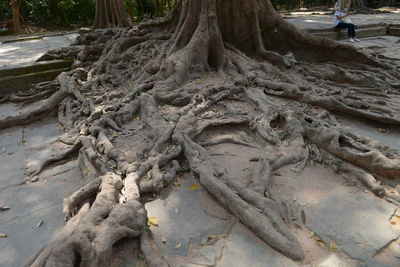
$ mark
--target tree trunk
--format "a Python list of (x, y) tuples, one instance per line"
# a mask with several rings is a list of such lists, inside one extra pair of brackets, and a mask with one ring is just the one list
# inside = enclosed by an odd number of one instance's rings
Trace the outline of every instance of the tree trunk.
[(11, 4), (13, 16), (13, 29), (14, 33), (18, 33), (21, 31), (20, 20), (20, 0), (11, 0)]
[[(371, 174), (393, 178), (400, 175), (399, 162), (392, 156), (400, 153), (363, 137), (352, 135), (339, 127), (332, 111), (400, 126), (399, 103), (393, 102), (400, 87), (400, 77), (396, 68), (361, 51), (350, 45), (302, 32), (281, 18), (268, 0), (176, 0), (171, 13), (163, 18), (143, 23), (137, 29), (96, 31), (80, 36), (77, 42), (85, 45), (76, 58), (71, 71), (60, 74), (54, 83), (39, 85), (26, 94), (10, 96), (4, 100), (19, 102), (41, 101), (23, 112), (0, 119), (0, 129), (29, 123), (40, 118), (58, 106), (58, 118), (66, 132), (59, 140), (72, 146), (69, 150), (40, 163), (30, 175), (37, 178), (40, 173), (57, 161), (65, 159), (80, 148), (79, 161), (88, 183), (74, 194), (64, 200), (64, 215), (68, 221), (64, 232), (41, 251), (30, 263), (34, 266), (110, 266), (114, 245), (124, 238), (140, 239), (141, 249), (149, 266), (168, 266), (145, 228), (146, 216), (143, 194), (157, 194), (171, 183), (183, 164), (198, 176), (199, 183), (246, 226), (277, 251), (296, 261), (305, 259), (302, 247), (290, 227), (279, 197), (273, 194), (271, 186), (272, 173), (287, 165), (295, 164), (302, 170), (310, 159), (331, 166), (336, 171), (361, 179), (373, 193), (381, 197), (393, 198)], [(206, 146), (228, 143), (265, 148), (253, 169), (248, 183), (243, 183), (229, 176), (208, 151)], [(244, 127), (254, 135), (255, 144), (251, 144), (239, 134), (235, 133), (211, 137), (205, 141), (200, 138), (201, 134), (210, 128), (230, 126)], [(108, 12), (113, 4), (117, 3), (122, 13), (122, 3), (97, 0), (96, 22), (100, 28), (119, 25), (114, 14)], [(145, 127), (132, 131), (130, 124), (137, 117)], [(131, 149), (138, 152), (129, 162), (125, 153)], [(130, 141), (138, 145), (134, 148), (123, 149)]]
[(96, 0), (96, 10), (95, 19), (93, 24), (93, 28), (98, 29), (106, 28), (123, 27), (128, 27), (130, 24), (128, 15), (125, 11), (123, 7), (123, 0)]
[(162, 0), (155, 0), (155, 15), (156, 17), (160, 17), (162, 15), (163, 9)]

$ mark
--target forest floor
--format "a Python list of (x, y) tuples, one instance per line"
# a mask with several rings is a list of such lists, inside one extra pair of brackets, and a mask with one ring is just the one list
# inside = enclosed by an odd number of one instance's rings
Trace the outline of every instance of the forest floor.
[[(172, 184), (154, 199), (148, 199), (146, 206), (148, 216), (154, 218), (158, 225), (150, 226), (158, 246), (167, 256), (172, 266), (198, 267), (203, 266), (233, 267), (294, 266), (400, 266), (400, 212), (395, 205), (377, 197), (362, 185), (340, 175), (321, 165), (306, 166), (301, 172), (299, 165), (290, 165), (274, 173), (272, 191), (287, 202), (290, 229), (300, 241), (306, 256), (302, 263), (294, 262), (274, 250), (256, 237), (232, 215), (219, 205), (215, 200), (201, 185), (191, 172), (180, 173)], [(0, 131), (0, 206), (9, 206), (10, 210), (0, 211), (0, 232), (8, 236), (0, 239), (0, 267), (21, 266), (45, 244), (54, 238), (65, 224), (62, 212), (62, 198), (69, 196), (85, 183), (76, 159), (72, 158), (41, 173), (39, 182), (26, 183), (24, 176), (37, 161), (66, 148), (57, 142), (60, 128), (55, 117), (49, 117), (25, 127), (15, 127)], [(206, 140), (211, 136), (237, 132), (251, 145), (221, 144), (207, 147), (212, 157), (225, 168), (230, 176), (244, 182), (250, 176), (249, 172), (262, 150), (252, 132), (240, 127), (228, 127), (203, 132), (197, 139)], [(338, 123), (347, 130), (375, 139), (392, 148), (400, 149), (400, 127), (381, 124), (337, 115)], [(400, 59), (397, 52), (400, 47), (400, 37), (382, 36), (363, 39), (357, 45), (389, 57)], [(144, 266), (142, 256), (133, 253), (136, 243), (125, 242), (117, 253), (111, 266)], [(141, 145), (127, 135), (114, 137), (113, 142), (119, 149), (129, 148), (126, 152), (128, 159), (135, 149)], [(142, 122), (139, 117), (124, 128), (139, 135), (147, 134)], [(0, 104), (0, 118), (19, 110), (18, 106), (10, 104)], [(209, 75), (203, 79), (192, 81), (197, 85), (217, 79)], [(398, 181), (385, 181), (396, 189)], [(271, 101), (280, 101), (284, 104), (288, 100), (271, 98)]]

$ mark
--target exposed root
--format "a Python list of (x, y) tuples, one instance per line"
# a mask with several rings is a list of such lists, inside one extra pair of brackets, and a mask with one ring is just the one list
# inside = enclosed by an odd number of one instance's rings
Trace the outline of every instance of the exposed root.
[(241, 139), (243, 139), (241, 136), (230, 134), (226, 135), (222, 135), (211, 139), (210, 140), (201, 142), (200, 145), (205, 146), (209, 146), (226, 143), (231, 143), (245, 146), (252, 147), (259, 147), (257, 146), (252, 144)]
[(142, 234), (140, 239), (141, 249), (145, 257), (147, 263), (149, 267), (168, 267), (170, 266), (167, 261), (167, 260), (160, 252), (151, 236), (149, 232), (149, 230), (145, 230)]
[(357, 180), (361, 181), (364, 185), (376, 195), (382, 198), (385, 194), (385, 190), (383, 186), (379, 184), (375, 178), (370, 174), (361, 169), (354, 167), (353, 167), (348, 164), (339, 164), (337, 168), (337, 170), (341, 173), (343, 173), (352, 176)]
[[(112, 248), (114, 244), (123, 238), (129, 237), (132, 238), (140, 236), (143, 230), (146, 220), (146, 212), (141, 203), (134, 200), (127, 201), (126, 203), (119, 203), (118, 193), (122, 188), (122, 182), (120, 177), (112, 173), (109, 173), (93, 181), (64, 201), (64, 213), (66, 218), (70, 218), (73, 209), (85, 202), (77, 214), (68, 223), (64, 232), (58, 237), (48, 246), (37, 255), (35, 259), (31, 262), (31, 266), (75, 266), (76, 262), (80, 262), (82, 266), (108, 266), (112, 253)], [(96, 194), (96, 198), (93, 203), (87, 202)]]
[(73, 91), (76, 87), (73, 80), (65, 73), (63, 73), (58, 76), (58, 80), (60, 84), (60, 89), (48, 98), (40, 102), (36, 105), (30, 107), (25, 110), (19, 114), (14, 115), (10, 115), (0, 119), (0, 130), (8, 127), (24, 125), (28, 124), (45, 116), (48, 115), (48, 112), (55, 109), (60, 102), (66, 97), (70, 95), (73, 95)]
[(76, 152), (81, 148), (81, 142), (77, 142), (70, 147), (64, 150), (59, 153), (52, 156), (37, 164), (33, 167), (34, 169), (29, 171), (26, 175), (28, 175), (30, 181), (37, 181), (38, 179), (38, 175), (51, 165), (66, 159), (70, 156)]
[(393, 154), (393, 150), (391, 151), (379, 150), (367, 144), (364, 144), (353, 138), (344, 134), (335, 128), (324, 125), (323, 123), (313, 118), (305, 116), (303, 119), (303, 124), (307, 138), (320, 147), (332, 154), (340, 158), (372, 172), (389, 178), (398, 179), (400, 176), (400, 161), (398, 157), (399, 152)]
[(53, 50), (51, 50), (47, 52), (38, 59), (37, 58), (37, 62), (43, 61), (56, 60), (72, 60), (78, 55), (81, 50), (81, 47), (75, 46), (68, 46), (70, 47), (65, 47)]

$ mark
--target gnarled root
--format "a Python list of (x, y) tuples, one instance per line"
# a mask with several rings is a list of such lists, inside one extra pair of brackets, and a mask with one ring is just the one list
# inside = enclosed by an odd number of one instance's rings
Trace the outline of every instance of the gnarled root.
[(15, 126), (24, 125), (28, 124), (45, 116), (48, 115), (48, 112), (54, 110), (61, 101), (66, 97), (73, 94), (74, 90), (76, 90), (76, 86), (74, 80), (65, 73), (61, 73), (57, 78), (60, 84), (60, 89), (48, 98), (42, 101), (36, 105), (23, 110), (20, 114), (10, 115), (0, 119), (0, 129)]
[[(71, 196), (64, 201), (64, 213), (67, 219), (71, 217), (74, 209), (79, 209), (78, 213), (68, 221), (67, 225), (63, 233), (38, 254), (31, 263), (31, 266), (76, 266), (77, 263), (83, 266), (108, 266), (112, 253), (112, 248), (115, 243), (124, 238), (132, 238), (140, 236), (144, 228), (146, 221), (146, 212), (141, 203), (135, 200), (129, 200), (125, 203), (119, 203), (119, 193), (123, 186), (121, 177), (112, 173), (109, 173), (94, 180)], [(90, 199), (95, 196), (95, 199), (92, 205)]]
[(372, 172), (389, 178), (398, 179), (400, 176), (400, 161), (398, 157), (400, 152), (380, 150), (377, 149), (367, 143), (363, 143), (350, 136), (343, 133), (333, 127), (329, 127), (325, 125), (317, 119), (305, 116), (303, 119), (303, 124), (307, 138), (320, 147), (332, 154), (340, 158)]

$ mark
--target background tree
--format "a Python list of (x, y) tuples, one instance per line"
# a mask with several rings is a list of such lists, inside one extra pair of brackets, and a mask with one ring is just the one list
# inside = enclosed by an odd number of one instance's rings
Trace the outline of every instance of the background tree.
[(126, 13), (124, 9), (122, 0), (96, 0), (96, 12), (94, 21), (93, 28), (103, 28), (122, 27), (126, 27), (130, 25), (128, 14)]
[(21, 31), (20, 18), (20, 0), (10, 0), (11, 8), (12, 6), (13, 22), (13, 27), (14, 33), (18, 33)]
[[(159, 253), (146, 227), (146, 212), (143, 205), (146, 194), (157, 194), (171, 183), (178, 172), (190, 169), (198, 178), (202, 186), (254, 233), (276, 250), (296, 261), (301, 261), (304, 257), (302, 246), (284, 222), (285, 214), (282, 203), (271, 187), (271, 176), (273, 172), (289, 164), (298, 164), (300, 169), (311, 160), (361, 180), (379, 197), (396, 199), (391, 190), (387, 190), (374, 178), (381, 176), (392, 178), (399, 177), (398, 151), (342, 129), (331, 112), (337, 112), (390, 124), (400, 124), (399, 106), (396, 102), (399, 95), (400, 77), (394, 62), (376, 58), (352, 46), (302, 32), (284, 20), (268, 0), (177, 0), (169, 16), (140, 24), (137, 29), (98, 30), (78, 37), (78, 43), (85, 45), (76, 56), (72, 71), (61, 73), (55, 81), (38, 85), (28, 93), (9, 96), (4, 101), (26, 102), (39, 101), (20, 112), (0, 119), (0, 129), (29, 123), (42, 117), (57, 108), (59, 121), (65, 130), (59, 140), (68, 147), (30, 169), (30, 179), (39, 180), (41, 172), (55, 162), (67, 158), (79, 150), (79, 162), (88, 183), (64, 201), (64, 215), (68, 222), (63, 232), (31, 261), (32, 266), (109, 266), (112, 259), (113, 249), (119, 241), (128, 238), (140, 240), (140, 246), (149, 266), (168, 266), (167, 262)], [(232, 143), (250, 146), (268, 147), (259, 158), (246, 184), (235, 179), (208, 153), (207, 145)], [(223, 129), (232, 125), (249, 132), (256, 140), (254, 145), (237, 132), (203, 138), (201, 134), (210, 129)], [(136, 117), (143, 123), (144, 128), (131, 129)], [(137, 152), (129, 161), (126, 154), (133, 149)]]

